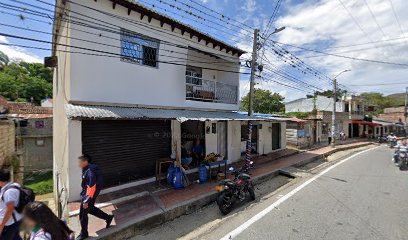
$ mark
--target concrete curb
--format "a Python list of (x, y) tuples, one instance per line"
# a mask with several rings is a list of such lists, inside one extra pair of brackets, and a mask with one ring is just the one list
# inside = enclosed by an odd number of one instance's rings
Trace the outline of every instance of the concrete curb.
[[(102, 232), (101, 235), (94, 239), (108, 240), (127, 239), (139, 234), (146, 230), (175, 219), (183, 215), (189, 214), (202, 208), (210, 204), (216, 200), (217, 193), (214, 191), (198, 198), (194, 198), (186, 202), (184, 202), (165, 210), (159, 210), (151, 214), (140, 219), (135, 219), (123, 225), (113, 227)], [(374, 143), (367, 143), (363, 144), (332, 149), (332, 150), (325, 154), (314, 156), (292, 165), (294, 167), (300, 167), (312, 162), (326, 157), (337, 152), (368, 146)], [(280, 173), (280, 169), (273, 171), (261, 176), (254, 177), (253, 180), (254, 185), (257, 185), (267, 181), (279, 175)]]

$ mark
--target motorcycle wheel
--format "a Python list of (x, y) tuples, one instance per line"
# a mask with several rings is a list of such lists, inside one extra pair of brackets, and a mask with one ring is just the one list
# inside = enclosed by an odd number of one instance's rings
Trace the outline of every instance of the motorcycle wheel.
[(219, 207), (222, 203), (223, 197), (223, 192), (221, 192), (217, 195), (216, 202)]
[(253, 201), (254, 201), (256, 197), (255, 194), (254, 189), (252, 187), (248, 187), (248, 192), (250, 196), (250, 200)]
[(219, 196), (220, 202), (219, 206), (218, 204), (220, 210), (223, 215), (226, 215), (231, 212), (232, 207), (232, 203), (225, 199), (227, 198), (231, 199), (231, 197), (228, 197), (226, 192), (222, 192)]

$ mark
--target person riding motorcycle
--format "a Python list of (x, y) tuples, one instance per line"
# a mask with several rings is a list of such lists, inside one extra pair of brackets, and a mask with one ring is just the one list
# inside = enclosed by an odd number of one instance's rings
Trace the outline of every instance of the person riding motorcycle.
[(394, 153), (393, 159), (395, 164), (398, 164), (400, 160), (400, 152), (403, 151), (407, 151), (408, 147), (408, 143), (406, 139), (403, 140), (397, 143), (395, 152)]

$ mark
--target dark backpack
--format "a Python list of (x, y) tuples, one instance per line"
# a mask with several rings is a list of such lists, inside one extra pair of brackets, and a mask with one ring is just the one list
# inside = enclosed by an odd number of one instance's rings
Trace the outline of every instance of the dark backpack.
[(24, 186), (11, 185), (5, 190), (2, 197), (2, 201), (4, 201), (4, 195), (6, 191), (13, 188), (19, 190), (20, 194), (19, 195), (19, 201), (17, 206), (15, 206), (15, 210), (19, 213), (22, 213), (25, 206), (30, 203), (35, 201), (35, 194), (33, 190)]

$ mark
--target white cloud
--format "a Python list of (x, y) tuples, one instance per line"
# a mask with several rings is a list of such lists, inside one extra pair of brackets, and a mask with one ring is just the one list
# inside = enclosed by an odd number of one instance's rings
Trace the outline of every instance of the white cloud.
[[(0, 51), (4, 52), (9, 57), (11, 61), (18, 61), (22, 60), (28, 62), (42, 62), (42, 59), (39, 57), (26, 51), (25, 49), (18, 47), (4, 45), (0, 45)], [(0, 42), (3, 43), (9, 43), (8, 39), (4, 36), (0, 36)]]
[[(285, 30), (274, 36), (280, 42), (286, 43), (311, 49), (319, 49), (326, 52), (344, 52), (338, 54), (352, 57), (408, 64), (408, 32), (402, 34), (391, 7), (390, 0), (375, 0), (367, 1), (385, 36), (381, 32), (370, 13), (368, 8), (363, 1), (341, 0), (363, 30), (359, 28), (350, 15), (344, 8), (339, 1), (329, 0), (321, 0), (317, 2), (306, 1), (299, 5), (288, 7), (289, 12), (277, 20), (276, 26), (286, 26)], [(407, 81), (405, 77), (408, 67), (372, 63), (331, 56), (325, 56), (309, 58), (306, 57), (320, 54), (288, 47), (290, 51), (315, 68), (324, 70), (328, 76), (332, 77), (344, 69), (351, 69), (351, 73), (346, 73), (339, 78), (339, 82), (345, 85), (372, 84), (383, 84), (389, 82)], [(404, 24), (408, 21), (408, 15), (404, 12), (408, 7), (408, 0), (392, 0), (396, 13), (404, 31), (408, 30)], [(392, 85), (385, 87), (375, 86), (350, 88), (355, 92), (372, 91), (379, 91), (385, 93), (401, 92), (403, 87), (399, 85)], [(407, 37), (406, 40), (378, 43), (346, 48), (324, 49), (328, 46), (333, 47), (378, 41), (397, 37)], [(319, 80), (315, 79), (311, 83), (317, 85)], [(365, 49), (361, 51), (353, 51), (357, 49)], [(310, 81), (306, 77), (304, 81)], [(293, 90), (287, 93), (292, 94)]]

